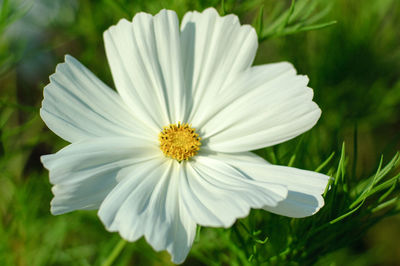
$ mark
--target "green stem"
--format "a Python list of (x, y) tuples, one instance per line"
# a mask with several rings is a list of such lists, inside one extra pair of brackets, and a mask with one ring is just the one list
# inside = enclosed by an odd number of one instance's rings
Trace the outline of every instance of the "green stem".
[(111, 266), (119, 255), (127, 243), (128, 242), (121, 238), (117, 245), (114, 248), (110, 254), (107, 258), (102, 264), (102, 266)]

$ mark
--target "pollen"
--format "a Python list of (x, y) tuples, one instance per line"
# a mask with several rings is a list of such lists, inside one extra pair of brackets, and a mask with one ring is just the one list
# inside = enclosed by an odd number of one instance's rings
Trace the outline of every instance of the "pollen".
[(168, 126), (163, 128), (162, 132), (159, 133), (160, 148), (166, 156), (170, 157), (179, 161), (187, 160), (197, 154), (200, 149), (201, 144), (199, 135), (194, 131), (196, 130), (186, 123), (181, 124), (180, 122), (177, 124), (171, 124)]

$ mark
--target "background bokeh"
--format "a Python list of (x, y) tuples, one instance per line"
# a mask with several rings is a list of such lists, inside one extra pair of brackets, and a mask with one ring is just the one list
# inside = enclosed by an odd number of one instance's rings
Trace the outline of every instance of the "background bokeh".
[[(101, 0), (36, 0), (32, 1), (2, 0), (0, 4), (0, 128), (1, 137), (0, 156), (0, 265), (89, 265), (98, 264), (105, 259), (119, 240), (118, 235), (106, 231), (94, 212), (76, 212), (59, 216), (52, 216), (49, 211), (49, 203), (52, 197), (48, 176), (40, 162), (40, 155), (55, 152), (67, 144), (47, 129), (38, 114), (44, 86), (48, 83), (48, 76), (54, 72), (56, 64), (62, 62), (65, 54), (71, 54), (89, 68), (109, 86), (114, 87), (104, 51), (102, 32), (122, 18), (131, 19), (136, 12), (143, 11), (155, 14), (162, 8), (174, 9), (181, 18), (186, 11), (203, 9), (210, 6), (221, 8), (221, 1)], [(298, 139), (302, 138), (301, 150), (303, 155), (296, 160), (295, 166), (313, 170), (334, 151), (338, 154), (345, 140), (349, 157), (348, 165), (354, 177), (361, 178), (369, 176), (376, 169), (381, 154), (387, 162), (400, 147), (400, 0), (331, 0), (327, 8), (327, 1), (320, 1), (315, 10), (323, 21), (337, 20), (336, 24), (327, 28), (282, 36), (270, 36), (261, 42), (255, 64), (262, 64), (280, 61), (288, 61), (294, 64), (300, 74), (308, 74), (315, 96), (315, 100), (323, 111), (318, 125), (303, 136), (275, 148), (281, 152), (283, 162), (287, 151), (298, 149)], [(396, 215), (382, 220), (346, 247), (318, 258), (317, 265), (400, 265), (400, 216)], [(264, 4), (264, 24), (272, 23), (278, 14), (290, 7), (290, 1), (262, 0), (238, 1), (225, 1), (226, 12), (238, 14), (242, 23), (254, 24), (260, 7)], [(135, 243), (127, 245), (116, 262), (121, 265), (162, 265), (170, 263), (167, 252), (157, 253), (142, 239)], [(186, 264), (203, 265), (201, 250), (207, 247), (207, 241), (219, 241), (223, 245), (227, 239), (219, 239), (218, 228), (202, 231), (203, 240), (195, 243)], [(306, 7), (300, 12), (308, 12)]]

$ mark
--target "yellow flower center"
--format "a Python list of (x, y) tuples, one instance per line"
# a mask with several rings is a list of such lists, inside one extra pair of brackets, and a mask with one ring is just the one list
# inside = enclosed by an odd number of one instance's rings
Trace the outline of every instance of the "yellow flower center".
[(168, 127), (164, 127), (162, 132), (159, 133), (160, 148), (166, 156), (170, 157), (179, 161), (187, 160), (191, 157), (197, 154), (198, 150), (200, 149), (201, 143), (200, 141), (201, 139), (197, 133), (195, 133), (195, 129), (186, 123), (182, 124), (180, 122), (177, 124), (170, 124)]

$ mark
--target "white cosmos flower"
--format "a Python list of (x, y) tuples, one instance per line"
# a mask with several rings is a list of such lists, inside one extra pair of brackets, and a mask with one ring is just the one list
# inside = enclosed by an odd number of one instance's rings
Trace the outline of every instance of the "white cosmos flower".
[(197, 225), (219, 227), (230, 227), (238, 217), (245, 217), (252, 208), (261, 208), (274, 213), (291, 217), (304, 217), (316, 213), (325, 203), (321, 195), (329, 178), (321, 174), (289, 167), (272, 165), (249, 151), (287, 141), (312, 128), (319, 118), (321, 111), (312, 100), (313, 90), (307, 87), (308, 78), (297, 74), (292, 65), (285, 62), (251, 67), (258, 45), (256, 31), (250, 26), (240, 24), (236, 15), (220, 17), (214, 8), (200, 12), (187, 12), (180, 25), (175, 11), (163, 10), (154, 16), (144, 13), (137, 14), (132, 21), (122, 20), (104, 33), (105, 49), (117, 91), (113, 91), (73, 57), (67, 55), (64, 63), (59, 64), (44, 91), (44, 98), (40, 112), (42, 118), (50, 129), (71, 144), (54, 154), (41, 157), (43, 164), (49, 170), (54, 196), (50, 206), (52, 214), (61, 214), (76, 210), (99, 209), (98, 215), (108, 231), (118, 231), (122, 238), (133, 242), (143, 236), (155, 250), (167, 250), (176, 264), (184, 261), (194, 240)]

